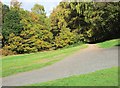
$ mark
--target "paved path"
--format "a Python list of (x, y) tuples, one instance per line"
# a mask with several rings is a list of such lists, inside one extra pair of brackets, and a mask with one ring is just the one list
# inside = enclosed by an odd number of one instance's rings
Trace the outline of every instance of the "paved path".
[(72, 55), (65, 58), (65, 59), (50, 66), (45, 67), (41, 69), (36, 70), (22, 73), (15, 75), (3, 78), (3, 86), (19, 86), (31, 84), (41, 82), (43, 82), (56, 79), (61, 78), (67, 77), (73, 75), (82, 74), (95, 71), (100, 69), (109, 68), (114, 66), (118, 66), (118, 48), (116, 47), (108, 49), (101, 49), (97, 47), (95, 46), (97, 45), (89, 45), (89, 47), (85, 49), (79, 51)]

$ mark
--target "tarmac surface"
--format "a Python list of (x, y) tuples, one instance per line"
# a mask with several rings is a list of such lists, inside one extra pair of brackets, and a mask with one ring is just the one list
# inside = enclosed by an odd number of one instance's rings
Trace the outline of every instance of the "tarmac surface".
[(89, 46), (89, 47), (85, 49), (80, 50), (73, 54), (58, 62), (52, 65), (45, 67), (44, 68), (31, 71), (25, 72), (10, 76), (6, 77), (5, 76), (2, 80), (2, 86), (22, 86), (37, 83), (44, 82), (61, 78), (68, 77), (73, 75), (84, 74), (88, 73), (107, 68), (112, 68), (110, 67), (118, 66), (118, 47), (115, 47), (106, 49), (98, 48), (96, 45), (92, 44), (87, 46)]

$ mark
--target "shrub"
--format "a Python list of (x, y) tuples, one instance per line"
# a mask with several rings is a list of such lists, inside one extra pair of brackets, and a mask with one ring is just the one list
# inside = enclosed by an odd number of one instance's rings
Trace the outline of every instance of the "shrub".
[(75, 40), (74, 37), (75, 39), (75, 34), (69, 31), (71, 30), (68, 28), (65, 28), (61, 29), (61, 30), (58, 36), (55, 37), (55, 46), (58, 48), (62, 48), (69, 45), (74, 44)]
[(17, 53), (10, 50), (5, 49), (1, 49), (0, 52), (3, 56), (14, 55)]

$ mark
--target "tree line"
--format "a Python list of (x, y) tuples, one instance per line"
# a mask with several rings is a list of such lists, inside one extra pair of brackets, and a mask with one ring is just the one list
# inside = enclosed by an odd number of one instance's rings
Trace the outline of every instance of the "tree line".
[(11, 3), (10, 7), (0, 2), (0, 6), (2, 6), (2, 34), (0, 34), (0, 38), (2, 41), (2, 45), (3, 53), (5, 52), (6, 55), (10, 54), (19, 54), (37, 52), (45, 50), (57, 49), (60, 48), (82, 42), (87, 43), (95, 43), (114, 38), (119, 38), (120, 36), (120, 24), (119, 26), (120, 18), (120, 2), (100, 2), (102, 3), (96, 2), (60, 2), (58, 6), (55, 8), (53, 10), (49, 17), (46, 16), (45, 10), (43, 6), (39, 4), (35, 4), (31, 10), (32, 11), (23, 10), (25, 9), (21, 8), (21, 3), (16, 0), (12, 0)]

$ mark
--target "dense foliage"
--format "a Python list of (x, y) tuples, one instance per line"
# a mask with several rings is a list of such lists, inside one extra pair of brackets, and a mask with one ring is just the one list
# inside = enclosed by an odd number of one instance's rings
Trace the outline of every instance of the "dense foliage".
[(52, 44), (51, 44), (53, 36), (51, 32), (50, 33), (51, 28), (49, 23), (49, 19), (47, 18), (45, 13), (44, 8), (43, 6), (37, 4), (33, 7), (31, 12), (25, 10), (21, 8), (20, 7), (18, 1), (17, 4), (12, 3), (11, 7), (10, 7), (8, 12), (4, 15), (3, 22), (2, 35), (3, 33), (3, 49), (8, 50), (10, 50), (17, 53), (27, 53), (36, 52), (38, 51), (50, 49), (52, 46)]
[[(58, 8), (54, 9), (50, 17), (51, 21), (51, 23), (52, 31), (55, 36), (55, 37), (61, 34), (61, 30), (63, 30), (62, 26), (63, 27), (71, 29), (69, 31), (73, 33), (77, 33), (74, 35), (77, 35), (74, 41), (74, 42), (78, 41), (91, 42), (98, 42), (113, 38), (117, 38), (120, 37), (120, 24), (119, 26), (120, 18), (120, 2), (105, 2), (101, 3), (97, 2), (62, 2), (56, 7)], [(67, 36), (67, 33), (66, 34)]]
[(0, 37), (2, 40), (3, 49), (10, 52), (11, 51), (18, 54), (25, 53), (37, 52), (39, 51), (53, 49), (61, 48), (67, 46), (77, 43), (82, 42), (91, 42), (89, 43), (103, 41), (109, 39), (115, 38), (119, 38), (120, 36), (120, 24), (119, 26), (120, 18), (120, 2), (106, 2), (102, 3), (94, 2), (60, 2), (60, 4), (55, 8), (54, 9), (49, 18), (46, 15), (45, 10), (43, 6), (38, 4), (35, 4), (31, 11), (27, 11), (21, 8), (21, 3), (16, 0), (12, 0), (11, 2), (11, 6), (9, 8), (8, 6), (1, 3), (2, 7), (2, 20), (3, 24), (2, 29), (2, 36)]

